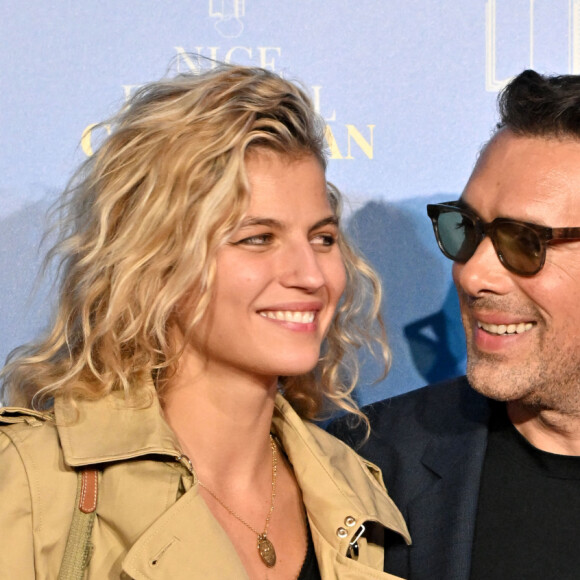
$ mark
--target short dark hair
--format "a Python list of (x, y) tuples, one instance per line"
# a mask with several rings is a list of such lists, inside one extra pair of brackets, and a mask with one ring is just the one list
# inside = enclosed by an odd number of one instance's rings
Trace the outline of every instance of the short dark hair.
[(533, 70), (525, 70), (509, 82), (498, 96), (498, 106), (501, 120), (497, 125), (497, 130), (507, 128), (519, 135), (534, 137), (571, 137), (580, 138), (580, 75), (556, 75), (552, 76), (542, 75)]

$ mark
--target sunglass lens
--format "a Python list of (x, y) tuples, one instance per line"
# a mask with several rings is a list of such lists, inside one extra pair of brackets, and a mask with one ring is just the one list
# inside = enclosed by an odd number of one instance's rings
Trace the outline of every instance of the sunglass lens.
[(442, 248), (448, 257), (456, 261), (463, 263), (468, 261), (474, 253), (479, 241), (474, 221), (468, 216), (459, 211), (444, 211), (439, 214), (437, 222), (439, 238)]
[(505, 265), (514, 272), (519, 274), (528, 275), (534, 274), (541, 268), (542, 262), (542, 245), (538, 234), (533, 230), (525, 225), (513, 222), (502, 222), (496, 229), (494, 237), (496, 244), (496, 248)]

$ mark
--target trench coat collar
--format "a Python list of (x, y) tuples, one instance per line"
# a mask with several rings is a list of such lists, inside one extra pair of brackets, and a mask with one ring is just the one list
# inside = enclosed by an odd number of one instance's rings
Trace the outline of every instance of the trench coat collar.
[[(407, 544), (412, 543), (403, 518), (396, 506), (385, 492), (380, 469), (356, 454), (346, 445), (312, 423), (303, 421), (282, 395), (277, 395), (272, 427), (273, 432), (281, 440), (283, 448), (294, 470), (311, 523), (335, 549), (344, 554), (363, 522), (376, 522), (402, 535)], [(342, 530), (346, 530), (347, 534), (341, 538)], [(349, 518), (350, 525), (344, 522)], [(308, 509), (313, 505), (317, 509)]]
[[(339, 574), (346, 578), (374, 578), (383, 575), (383, 550), (369, 552), (369, 559), (362, 564), (347, 560), (346, 555), (362, 523), (375, 522), (400, 534), (410, 544), (410, 538), (402, 516), (385, 492), (380, 471), (357, 455), (346, 445), (311, 423), (302, 420), (283, 397), (278, 393), (271, 428), (293, 467), (303, 498), (321, 571), (330, 577)], [(123, 569), (131, 577), (161, 580), (183, 577), (183, 570), (196, 570), (195, 578), (247, 577), (240, 561), (227, 537), (199, 495), (199, 483), (193, 473), (192, 487), (167, 509), (140, 535), (123, 559)], [(155, 395), (150, 406), (142, 408), (128, 406), (121, 395), (110, 395), (98, 401), (81, 401), (77, 403), (78, 420), (72, 423), (69, 406), (55, 400), (55, 417), (66, 464), (77, 467), (122, 461), (147, 455), (164, 456), (178, 459), (181, 455), (175, 435), (163, 418), (158, 400)], [(218, 560), (206, 558), (208, 552), (220, 554)], [(201, 571), (201, 562), (210, 567)]]
[(54, 406), (56, 423), (66, 465), (77, 467), (121, 461), (149, 455), (165, 455), (177, 460), (182, 455), (177, 438), (172, 430), (163, 418), (160, 404), (152, 386), (151, 388), (151, 405), (146, 407), (127, 404), (121, 392), (115, 392), (96, 401), (83, 400), (77, 401), (74, 407), (57, 397)]
[[(363, 579), (394, 577), (383, 573), (384, 550), (370, 550), (363, 561), (356, 562), (346, 557), (350, 544), (362, 523), (377, 522), (403, 536), (409, 544), (410, 540), (403, 518), (382, 488), (380, 471), (363, 460), (344, 444), (311, 423), (302, 421), (286, 400), (278, 394), (272, 424), (272, 431), (292, 465), (301, 490), (321, 574), (325, 578)], [(224, 578), (248, 579), (247, 574), (229, 539), (201, 498), (199, 481), (194, 481), (191, 488), (144, 532), (130, 549), (123, 561), (123, 569), (130, 577), (152, 580), (166, 580), (185, 577), (216, 580)]]
[[(408, 544), (410, 539), (405, 522), (393, 502), (384, 491), (380, 470), (354, 453), (349, 447), (318, 427), (301, 419), (281, 394), (277, 394), (271, 430), (278, 438), (293, 467), (312, 525), (341, 552), (345, 553), (351, 540), (359, 529), (359, 525), (345, 525), (345, 511), (358, 524), (368, 521), (376, 522), (401, 534)], [(175, 460), (182, 456), (176, 436), (163, 418), (159, 401), (153, 389), (151, 405), (145, 408), (127, 405), (122, 393), (114, 393), (96, 401), (83, 400), (76, 403), (76, 411), (59, 399), (55, 400), (55, 417), (66, 465), (77, 467), (122, 461), (148, 455), (167, 456)], [(348, 533), (338, 533), (341, 528)], [(79, 420), (73, 420), (76, 412)], [(307, 509), (315, 505), (315, 510)]]

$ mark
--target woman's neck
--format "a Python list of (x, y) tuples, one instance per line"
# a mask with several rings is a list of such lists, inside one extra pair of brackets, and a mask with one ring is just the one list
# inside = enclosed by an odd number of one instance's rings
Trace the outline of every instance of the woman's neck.
[(234, 370), (210, 368), (197, 369), (183, 361), (180, 367), (167, 385), (162, 403), (166, 420), (176, 434), (184, 453), (190, 458), (200, 479), (211, 488), (214, 481), (237, 481), (240, 486), (248, 485), (258, 473), (263, 473), (265, 464), (271, 463), (269, 436), (277, 384), (276, 378), (253, 377), (239, 374)]

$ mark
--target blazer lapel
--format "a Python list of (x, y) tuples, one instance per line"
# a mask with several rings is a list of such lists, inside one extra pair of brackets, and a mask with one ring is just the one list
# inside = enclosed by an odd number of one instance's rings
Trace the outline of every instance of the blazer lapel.
[(427, 442), (421, 462), (422, 473), (418, 475), (421, 488), (407, 507), (408, 524), (412, 534), (413, 545), (410, 551), (410, 577), (417, 580), (469, 580), (472, 547), (481, 473), (487, 441), (487, 422), (489, 414), (489, 404), (482, 398), (483, 405), (477, 414), (477, 421), (471, 421), (476, 417), (468, 415), (465, 427), (448, 434), (435, 435)]

